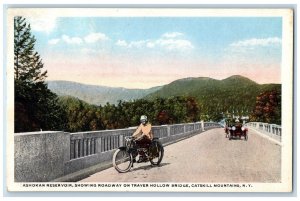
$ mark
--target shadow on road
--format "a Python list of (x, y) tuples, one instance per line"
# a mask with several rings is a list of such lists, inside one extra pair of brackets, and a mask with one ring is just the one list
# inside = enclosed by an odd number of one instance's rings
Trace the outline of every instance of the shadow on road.
[[(242, 141), (248, 141), (246, 140), (245, 139), (244, 137), (240, 138), (236, 137), (237, 138), (231, 138), (231, 140), (235, 140)], [(229, 139), (228, 138), (228, 140), (229, 140)]]
[(149, 170), (153, 168), (157, 168), (165, 166), (171, 164), (169, 163), (162, 163), (158, 166), (153, 166), (149, 164), (136, 168), (132, 167), (134, 168), (130, 170), (132, 171), (143, 170)]

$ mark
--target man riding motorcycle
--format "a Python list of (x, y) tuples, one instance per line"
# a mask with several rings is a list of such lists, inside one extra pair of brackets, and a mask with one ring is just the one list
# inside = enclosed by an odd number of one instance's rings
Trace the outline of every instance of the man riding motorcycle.
[[(132, 137), (134, 137), (136, 140), (137, 145), (144, 148), (148, 148), (153, 138), (152, 127), (150, 123), (149, 123), (146, 115), (142, 115), (140, 118), (140, 121), (141, 123), (137, 129), (133, 134)], [(138, 163), (143, 162), (146, 160), (146, 157), (144, 152), (140, 152), (140, 157), (138, 161)]]

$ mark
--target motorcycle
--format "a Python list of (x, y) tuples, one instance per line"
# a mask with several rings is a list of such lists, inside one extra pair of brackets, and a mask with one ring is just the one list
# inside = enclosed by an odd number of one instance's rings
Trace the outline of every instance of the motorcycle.
[(141, 153), (146, 160), (142, 162), (146, 162), (150, 161), (151, 165), (156, 166), (158, 166), (161, 162), (163, 158), (164, 153), (164, 149), (161, 143), (158, 138), (153, 138), (153, 139), (150, 144), (150, 145), (145, 148), (140, 146), (136, 143), (137, 139), (134, 138), (130, 136), (131, 137), (125, 137), (125, 146), (119, 147), (115, 152), (113, 156), (113, 165), (116, 170), (120, 173), (124, 173), (129, 171), (133, 167), (133, 163), (137, 161), (134, 159), (138, 156), (141, 156)]

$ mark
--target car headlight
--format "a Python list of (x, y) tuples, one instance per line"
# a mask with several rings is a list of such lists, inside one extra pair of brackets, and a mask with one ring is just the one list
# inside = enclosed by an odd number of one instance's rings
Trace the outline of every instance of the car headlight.
[(237, 129), (236, 128), (234, 125), (232, 128), (233, 131)]
[(243, 132), (245, 129), (245, 127), (240, 128), (242, 129)]

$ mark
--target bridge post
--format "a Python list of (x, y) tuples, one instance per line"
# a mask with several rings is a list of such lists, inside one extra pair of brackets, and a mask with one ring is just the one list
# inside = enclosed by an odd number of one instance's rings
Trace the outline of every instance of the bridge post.
[(275, 134), (274, 131), (273, 127), (274, 125), (275, 124), (270, 124), (270, 132), (273, 136)]
[(47, 182), (63, 176), (65, 175), (64, 169), (65, 163), (70, 160), (70, 134), (65, 132), (57, 131), (45, 131), (41, 132), (16, 133), (14, 136), (15, 149), (14, 150), (15, 160), (14, 158), (15, 168), (15, 182)]
[(202, 119), (201, 123), (202, 131), (205, 131), (204, 126), (204, 121)]
[(124, 135), (120, 134), (122, 135), (119, 135), (119, 146), (124, 146)]
[(96, 148), (96, 153), (101, 153), (101, 137), (97, 138), (96, 139), (96, 143), (95, 141), (96, 146), (95, 144)]
[(167, 136), (170, 137), (171, 135), (171, 129), (170, 125), (167, 125)]

